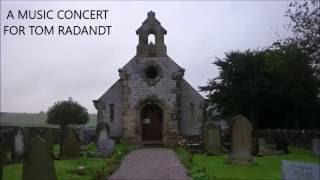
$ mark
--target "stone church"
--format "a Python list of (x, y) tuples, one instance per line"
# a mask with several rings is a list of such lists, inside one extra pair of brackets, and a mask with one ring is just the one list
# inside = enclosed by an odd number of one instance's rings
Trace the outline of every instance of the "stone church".
[[(164, 37), (167, 33), (166, 29), (162, 27), (160, 22), (155, 17), (155, 13), (150, 10), (146, 19), (136, 33), (139, 37), (136, 54), (128, 63), (118, 70), (120, 78), (97, 100), (94, 100), (94, 105), (98, 112), (97, 124), (106, 124), (110, 138), (120, 138), (126, 142), (138, 144), (157, 143), (167, 145), (171, 145), (177, 143), (178, 136), (201, 136), (205, 109), (205, 102), (203, 97), (183, 78), (185, 70), (173, 61), (167, 54), (167, 48), (164, 42)], [(150, 37), (154, 37), (155, 43), (150, 42)]]

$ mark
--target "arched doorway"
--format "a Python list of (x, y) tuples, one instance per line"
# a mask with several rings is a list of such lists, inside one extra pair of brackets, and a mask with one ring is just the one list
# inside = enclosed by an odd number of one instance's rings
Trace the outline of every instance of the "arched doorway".
[(162, 140), (163, 112), (160, 106), (156, 104), (146, 104), (141, 111), (142, 134), (142, 140), (145, 141), (160, 141)]

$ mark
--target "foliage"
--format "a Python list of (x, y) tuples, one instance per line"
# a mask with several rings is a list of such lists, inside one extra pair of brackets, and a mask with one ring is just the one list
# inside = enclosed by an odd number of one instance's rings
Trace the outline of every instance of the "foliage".
[[(192, 160), (191, 166), (192, 166), (194, 172), (200, 172), (196, 175), (201, 175), (204, 169), (205, 176), (203, 176), (203, 179), (215, 179), (219, 180), (236, 179), (249, 179), (253, 180), (268, 179), (280, 180), (281, 160), (299, 161), (306, 162), (319, 163), (318, 158), (313, 155), (309, 150), (301, 149), (302, 148), (289, 147), (290, 154), (278, 155), (267, 156), (261, 157), (255, 157), (256, 165), (240, 166), (227, 164), (226, 161), (228, 159), (228, 155), (214, 156), (210, 156), (199, 154), (194, 154)], [(185, 149), (179, 148), (176, 152), (180, 159), (183, 161), (183, 156), (180, 155), (188, 153)]]
[(194, 166), (193, 162), (192, 164), (193, 155), (183, 147), (175, 147), (175, 149), (174, 149), (179, 158), (182, 162), (188, 171), (188, 175), (189, 175), (195, 180), (205, 180), (209, 179), (205, 170), (205, 169), (200, 167)]
[(290, 44), (296, 42), (299, 47), (307, 54), (309, 55), (315, 65), (316, 65), (320, 68), (320, 37), (320, 0), (306, 0), (302, 1), (295, 0), (289, 4), (289, 8), (286, 12), (286, 16), (290, 18), (291, 22), (287, 25), (287, 29), (292, 31), (294, 33), (294, 37), (285, 39), (284, 43), (285, 42)]
[(52, 107), (50, 107), (47, 113), (48, 116), (47, 121), (50, 124), (57, 124), (63, 127), (69, 124), (84, 124), (88, 122), (89, 118), (88, 113), (86, 108), (82, 107), (79, 103), (72, 100), (69, 100), (65, 101), (59, 101), (55, 103)]
[[(104, 180), (106, 176), (111, 174), (119, 165), (122, 158), (137, 146), (125, 144), (117, 144), (114, 152), (106, 158), (94, 158), (82, 157), (78, 159), (66, 160), (54, 160), (58, 180), (86, 180), (97, 179), (102, 176)], [(21, 179), (22, 173), (22, 164), (20, 163), (18, 164), (12, 164), (4, 166), (3, 177), (4, 179), (17, 180)], [(83, 166), (86, 168), (85, 175), (79, 175), (75, 172), (78, 166)], [(94, 150), (93, 145), (90, 145), (90, 150)], [(55, 149), (59, 149), (58, 145)]]
[(255, 50), (248, 50), (243, 52), (237, 51), (232, 51), (226, 54), (224, 59), (217, 58), (214, 63), (220, 70), (218, 77), (209, 80), (208, 84), (204, 86), (200, 86), (200, 91), (207, 92), (211, 102), (216, 104), (215, 109), (216, 107), (225, 119), (231, 116), (241, 114), (249, 118), (256, 128), (312, 128), (319, 123), (316, 119), (320, 117), (320, 114), (315, 111), (319, 106), (317, 95), (319, 87), (319, 83), (314, 75), (314, 71), (311, 67), (309, 57), (294, 44), (286, 45), (276, 44), (272, 47), (261, 51)]
[(227, 117), (232, 116), (238, 114), (243, 114), (249, 116), (252, 112), (256, 104), (257, 97), (261, 88), (260, 87), (265, 85), (264, 78), (265, 73), (263, 67), (265, 63), (261, 53), (257, 51), (248, 51), (242, 52), (236, 51), (232, 51), (226, 54), (226, 59), (221, 59), (217, 58), (213, 64), (219, 67), (220, 71), (219, 77), (217, 77), (209, 81), (208, 85), (199, 87), (201, 91), (209, 92), (209, 97), (212, 103), (216, 103), (216, 108), (219, 109), (223, 116)]
[(320, 109), (319, 91), (320, 87), (320, 7), (319, 0), (302, 1), (294, 0), (289, 6), (285, 14), (291, 20), (285, 27), (294, 34), (293, 36), (279, 40), (270, 47), (260, 51), (254, 50), (248, 50), (243, 52), (237, 51), (233, 51), (226, 53), (226, 57), (222, 59), (217, 58), (214, 63), (220, 70), (219, 76), (210, 80), (206, 86), (200, 86), (201, 91), (207, 92), (212, 104), (214, 104), (217, 112), (221, 113), (221, 118), (228, 119), (237, 114), (242, 114), (248, 117), (257, 128), (312, 128), (319, 127)]

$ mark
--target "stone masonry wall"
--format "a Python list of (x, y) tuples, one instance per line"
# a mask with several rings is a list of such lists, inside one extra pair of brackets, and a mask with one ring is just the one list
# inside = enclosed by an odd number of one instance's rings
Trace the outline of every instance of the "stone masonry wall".
[(318, 130), (295, 130), (277, 129), (269, 129), (265, 130), (257, 130), (253, 131), (253, 135), (254, 137), (265, 138), (268, 144), (274, 144), (276, 139), (277, 139), (281, 137), (287, 140), (289, 146), (290, 145), (305, 148), (310, 149), (312, 145), (312, 139), (315, 138), (320, 138), (320, 131)]
[[(136, 139), (137, 137), (141, 137), (141, 132), (139, 132), (140, 127), (140, 111), (143, 105), (143, 101), (148, 99), (153, 98), (157, 99), (164, 113), (163, 124), (164, 141), (169, 141), (170, 137), (169, 138), (170, 134), (177, 134), (177, 122), (172, 122), (170, 115), (177, 112), (176, 106), (177, 104), (177, 84), (175, 79), (173, 78), (174, 74), (178, 73), (182, 68), (177, 65), (168, 57), (134, 57), (128, 64), (124, 66), (121, 70), (122, 75), (119, 75), (124, 79), (124, 101), (125, 107), (124, 109), (125, 113), (123, 121), (124, 123), (124, 137), (130, 139), (135, 138), (134, 141), (141, 141), (141, 139)], [(159, 76), (161, 76), (158, 82), (154, 85), (148, 84), (144, 78), (144, 68), (150, 65), (160, 66)]]
[[(122, 111), (123, 113), (122, 100), (123, 99), (122, 92), (123, 90), (121, 80), (119, 80), (98, 100), (100, 101), (98, 109), (98, 124), (102, 121), (107, 123), (108, 124), (110, 128), (110, 132), (109, 136), (111, 137), (118, 138), (122, 136), (122, 122), (123, 116)], [(110, 119), (110, 105), (114, 103), (114, 118), (112, 122)]]
[(183, 137), (184, 136), (193, 136), (200, 135), (202, 134), (201, 129), (202, 131), (203, 119), (203, 110), (205, 105), (204, 102), (204, 98), (198, 93), (196, 93), (196, 90), (184, 80), (182, 80), (181, 83), (182, 94), (181, 101), (181, 124), (180, 124)]

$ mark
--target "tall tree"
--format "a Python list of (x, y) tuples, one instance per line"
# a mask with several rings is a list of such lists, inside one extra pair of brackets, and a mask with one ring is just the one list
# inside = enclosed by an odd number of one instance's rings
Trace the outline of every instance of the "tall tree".
[(290, 38), (285, 39), (284, 42), (289, 44), (296, 43), (303, 51), (305, 53), (310, 56), (310, 58), (314, 67), (317, 71), (317, 75), (319, 78), (320, 68), (320, 0), (295, 0), (289, 4), (289, 7), (285, 15), (290, 18), (290, 23), (286, 26), (288, 30), (292, 31), (294, 36)]
[(262, 88), (267, 85), (266, 76), (264, 67), (265, 65), (265, 61), (263, 58), (263, 53), (258, 51), (248, 51), (250, 50), (244, 52), (234, 51), (227, 53), (225, 58), (223, 59), (216, 58), (216, 61), (212, 64), (215, 64), (220, 70), (219, 76), (210, 80), (206, 86), (200, 86), (200, 90), (204, 91), (209, 93), (208, 96), (212, 102), (216, 104), (215, 107), (219, 109), (223, 116), (230, 116), (238, 114), (242, 114), (250, 118), (250, 120), (255, 124), (255, 117), (256, 109), (259, 97), (262, 92), (265, 88)]

